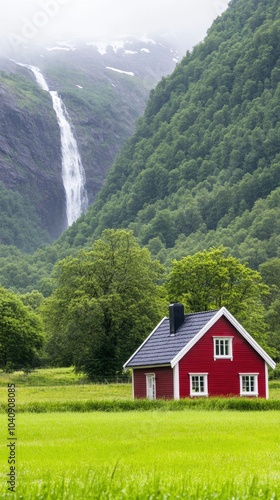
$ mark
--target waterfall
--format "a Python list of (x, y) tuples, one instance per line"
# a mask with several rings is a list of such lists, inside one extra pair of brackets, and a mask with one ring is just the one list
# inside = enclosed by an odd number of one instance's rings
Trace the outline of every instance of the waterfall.
[(61, 99), (55, 91), (50, 91), (53, 103), (53, 107), (56, 113), (60, 129), (61, 137), (62, 161), (62, 174), (64, 186), (66, 194), (66, 209), (68, 225), (69, 227), (76, 220), (87, 207), (88, 201), (86, 191), (84, 186), (85, 182), (85, 175), (77, 144), (71, 128), (70, 121), (67, 111)]
[(37, 83), (43, 90), (48, 92), (51, 96), (54, 110), (56, 114), (58, 123), (60, 129), (62, 161), (62, 176), (66, 197), (66, 213), (68, 226), (72, 225), (87, 207), (88, 203), (87, 194), (85, 188), (85, 175), (76, 140), (73, 134), (71, 126), (70, 118), (62, 100), (56, 91), (50, 91), (47, 83), (39, 68), (35, 66), (25, 64), (17, 63), (19, 65), (28, 68), (34, 75)]

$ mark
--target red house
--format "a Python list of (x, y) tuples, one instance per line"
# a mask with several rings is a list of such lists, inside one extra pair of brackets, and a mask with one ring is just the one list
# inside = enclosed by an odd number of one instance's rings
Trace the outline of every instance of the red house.
[(169, 320), (166, 316), (125, 364), (124, 368), (132, 368), (133, 376), (133, 397), (138, 398), (154, 398), (177, 399), (189, 397), (232, 396), (247, 396), (268, 398), (268, 367), (275, 368), (276, 364), (270, 357), (229, 312), (224, 306), (220, 310), (188, 314), (184, 315), (184, 306), (180, 304), (171, 304), (169, 308)]

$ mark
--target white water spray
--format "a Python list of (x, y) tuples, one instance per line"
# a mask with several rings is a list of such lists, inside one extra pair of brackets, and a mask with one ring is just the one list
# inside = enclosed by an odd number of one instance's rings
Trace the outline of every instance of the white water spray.
[(85, 175), (76, 140), (73, 134), (71, 127), (70, 119), (62, 100), (56, 91), (50, 91), (47, 83), (39, 68), (35, 66), (25, 64), (17, 63), (19, 65), (27, 68), (32, 71), (39, 86), (51, 95), (54, 110), (56, 114), (60, 130), (61, 140), (62, 164), (62, 176), (66, 197), (66, 211), (68, 226), (71, 226), (88, 206), (87, 194), (85, 188)]

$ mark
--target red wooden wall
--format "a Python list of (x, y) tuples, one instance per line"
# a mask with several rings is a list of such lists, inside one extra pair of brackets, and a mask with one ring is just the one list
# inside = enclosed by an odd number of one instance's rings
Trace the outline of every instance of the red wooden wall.
[[(253, 348), (235, 329), (225, 317), (221, 317), (216, 323), (195, 345), (182, 359), (179, 364), (180, 392), (180, 398), (190, 397), (190, 386), (189, 373), (208, 373), (208, 390), (209, 396), (217, 396), (240, 395), (240, 386), (239, 373), (259, 373), (258, 380), (258, 387), (259, 397), (266, 397), (265, 368), (265, 362)], [(220, 359), (214, 360), (213, 336), (233, 336), (233, 360), (229, 359)]]
[(157, 368), (148, 368), (134, 369), (134, 398), (146, 398), (146, 373), (155, 373), (156, 383), (156, 398), (173, 399), (174, 395), (173, 386), (173, 369), (170, 367), (161, 367)]

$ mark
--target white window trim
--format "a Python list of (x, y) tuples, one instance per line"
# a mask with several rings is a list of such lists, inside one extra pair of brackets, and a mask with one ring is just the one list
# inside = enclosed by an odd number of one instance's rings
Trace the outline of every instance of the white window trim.
[[(239, 373), (240, 385), (240, 396), (258, 396), (258, 379), (259, 373)], [(250, 392), (244, 391), (243, 390), (243, 385), (242, 380), (244, 376), (250, 376), (254, 377), (254, 391), (248, 391)]]
[[(190, 389), (190, 397), (204, 396), (208, 397), (208, 373), (204, 373), (198, 372), (200, 373), (189, 373)], [(192, 377), (194, 377), (195, 376), (199, 376), (204, 378), (204, 392), (192, 392)]]
[[(214, 336), (213, 339), (213, 346), (214, 358), (215, 362), (217, 359), (230, 359), (232, 362), (233, 358), (233, 350), (232, 346), (233, 340), (234, 337), (230, 336)], [(217, 355), (216, 352), (216, 340), (228, 340), (229, 342), (229, 354), (227, 355)]]
[[(151, 399), (156, 399), (156, 378), (155, 373), (145, 373), (146, 379), (146, 398)], [(153, 378), (154, 389), (154, 393), (153, 398), (148, 398), (148, 380), (149, 378)]]

